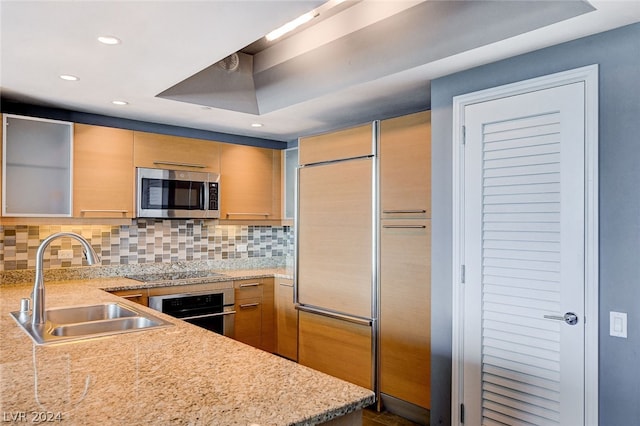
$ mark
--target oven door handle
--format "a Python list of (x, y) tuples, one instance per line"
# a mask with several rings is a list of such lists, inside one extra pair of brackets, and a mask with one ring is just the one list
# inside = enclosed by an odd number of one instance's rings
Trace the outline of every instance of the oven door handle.
[(184, 320), (196, 319), (221, 316), (227, 315), (234, 314), (237, 312), (234, 310), (230, 310), (232, 311), (228, 311), (217, 313), (209, 314), (193, 316), (185, 317), (177, 317), (177, 319)]

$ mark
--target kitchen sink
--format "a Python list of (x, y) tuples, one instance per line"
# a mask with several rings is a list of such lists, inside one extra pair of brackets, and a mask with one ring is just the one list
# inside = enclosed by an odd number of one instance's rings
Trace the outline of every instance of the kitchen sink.
[(50, 334), (54, 336), (72, 337), (93, 335), (118, 332), (146, 329), (152, 327), (156, 327), (161, 324), (147, 317), (134, 316), (136, 317), (110, 319), (108, 320), (99, 320), (73, 324), (61, 325), (56, 327), (51, 330)]
[(97, 305), (77, 306), (50, 309), (45, 311), (46, 322), (42, 325), (32, 325), (31, 316), (24, 312), (11, 312), (12, 316), (29, 336), (38, 344), (48, 344), (75, 341), (130, 332), (154, 329), (173, 325), (171, 323), (151, 314), (129, 306), (125, 306), (119, 303), (106, 303)]
[(66, 308), (55, 308), (46, 311), (46, 320), (56, 324), (68, 324), (119, 318), (128, 317), (134, 317), (138, 315), (138, 312), (117, 303), (106, 303), (97, 305), (72, 307)]

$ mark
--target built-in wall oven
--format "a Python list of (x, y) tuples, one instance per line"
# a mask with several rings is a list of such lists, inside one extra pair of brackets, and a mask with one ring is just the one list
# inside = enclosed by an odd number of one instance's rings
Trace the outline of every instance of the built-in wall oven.
[(149, 307), (172, 316), (214, 332), (227, 336), (233, 337), (234, 331), (234, 290), (232, 288), (203, 292), (173, 294), (149, 297)]
[[(225, 275), (206, 270), (195, 270), (193, 271), (178, 271), (136, 274), (125, 276), (128, 278), (143, 282), (153, 287), (163, 287), (177, 290), (167, 294), (150, 296), (148, 300), (150, 308), (154, 309), (211, 331), (230, 337), (234, 337), (235, 314), (234, 305), (234, 289), (232, 283), (219, 280), (227, 277)], [(190, 284), (213, 284), (205, 291), (180, 291), (182, 285)]]

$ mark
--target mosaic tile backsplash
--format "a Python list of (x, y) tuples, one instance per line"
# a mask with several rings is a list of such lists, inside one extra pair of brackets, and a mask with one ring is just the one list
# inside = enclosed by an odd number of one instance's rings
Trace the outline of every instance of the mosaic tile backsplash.
[[(35, 269), (36, 250), (43, 239), (55, 232), (75, 232), (86, 238), (99, 255), (103, 266), (140, 264), (261, 258), (293, 256), (293, 233), (288, 226), (219, 225), (214, 221), (197, 220), (133, 220), (131, 225), (78, 225), (0, 226), (0, 271)], [(82, 247), (74, 240), (63, 238), (52, 242), (45, 254), (44, 269), (77, 267), (87, 263), (82, 255)], [(69, 260), (58, 260), (58, 250), (73, 250), (74, 257)]]

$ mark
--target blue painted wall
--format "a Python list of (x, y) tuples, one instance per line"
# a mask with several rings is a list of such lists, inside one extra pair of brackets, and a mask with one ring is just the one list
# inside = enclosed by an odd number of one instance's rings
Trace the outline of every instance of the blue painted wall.
[[(599, 104), (600, 266), (600, 289), (599, 398), (600, 426), (640, 424), (640, 23), (629, 26), (562, 44), (445, 77), (432, 81), (432, 203), (433, 207), (432, 262), (432, 400), (431, 425), (448, 425), (451, 421), (451, 271), (452, 189), (451, 185), (452, 163), (452, 98), (457, 95), (593, 64), (599, 64)], [(609, 337), (609, 310), (628, 313), (628, 339)]]

